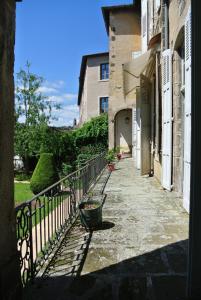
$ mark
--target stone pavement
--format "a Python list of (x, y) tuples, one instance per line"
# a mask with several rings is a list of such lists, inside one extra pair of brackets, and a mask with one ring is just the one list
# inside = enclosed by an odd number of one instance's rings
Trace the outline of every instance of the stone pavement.
[[(60, 248), (42, 278), (38, 278), (32, 288), (28, 290), (27, 299), (82, 300), (121, 300), (125, 299), (142, 300), (175, 300), (184, 299), (186, 284), (186, 270), (188, 235), (188, 215), (182, 207), (181, 200), (175, 194), (163, 190), (154, 177), (141, 177), (135, 169), (133, 160), (129, 158), (120, 161), (116, 166), (116, 170), (111, 175), (105, 188), (106, 198), (103, 209), (103, 226), (98, 230), (88, 233), (78, 222), (65, 237)], [(107, 176), (106, 170), (95, 188), (95, 194), (99, 190)]]

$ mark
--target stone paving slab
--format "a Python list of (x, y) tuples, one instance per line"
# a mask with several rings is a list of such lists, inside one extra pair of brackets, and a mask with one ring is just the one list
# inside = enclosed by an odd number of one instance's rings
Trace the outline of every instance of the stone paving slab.
[(61, 247), (43, 277), (38, 279), (29, 291), (29, 299), (39, 299), (102, 300), (119, 300), (123, 299), (146, 300), (175, 300), (184, 299), (185, 293), (188, 238), (188, 227), (189, 217), (182, 207), (181, 201), (175, 193), (164, 191), (154, 177), (142, 177), (134, 169), (133, 159), (129, 158), (120, 161), (117, 165), (116, 170), (108, 178), (108, 170), (104, 172), (95, 189), (94, 195), (98, 195), (105, 180), (108, 180), (105, 190), (107, 196), (103, 208), (103, 226), (92, 232), (88, 232), (78, 223), (64, 240)]

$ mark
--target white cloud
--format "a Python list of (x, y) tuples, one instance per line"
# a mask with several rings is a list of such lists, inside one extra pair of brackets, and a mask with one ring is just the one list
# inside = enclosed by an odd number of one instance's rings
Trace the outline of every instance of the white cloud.
[(73, 125), (73, 121), (76, 117), (77, 120), (79, 116), (79, 109), (77, 105), (75, 104), (73, 105), (69, 105), (65, 106), (61, 109), (57, 111), (55, 110), (53, 110), (53, 114), (59, 119), (57, 120), (52, 121), (51, 125), (56, 126), (71, 126)]
[(77, 99), (78, 95), (76, 94), (65, 94), (62, 96), (66, 99), (71, 99), (69, 100), (76, 99)]
[[(59, 104), (61, 105), (61, 109), (57, 110), (54, 108), (52, 110), (52, 116), (57, 118), (57, 120), (53, 120), (50, 125), (57, 126), (72, 126), (75, 118), (78, 119), (79, 117), (79, 109), (76, 103), (78, 95), (67, 91), (64, 89), (66, 84), (64, 81), (60, 80), (52, 82), (46, 81), (45, 81), (42, 86), (38, 89), (38, 92), (40, 92), (44, 94), (44, 95), (48, 97), (47, 100), (53, 104)], [(24, 120), (22, 117), (20, 120), (22, 123)]]
[(50, 87), (45, 86), (41, 86), (38, 90), (38, 92), (45, 93), (45, 94), (56, 93), (58, 92), (57, 89)]

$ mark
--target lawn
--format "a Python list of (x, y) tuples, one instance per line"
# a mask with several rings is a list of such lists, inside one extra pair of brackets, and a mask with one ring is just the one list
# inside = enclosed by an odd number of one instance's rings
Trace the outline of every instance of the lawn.
[(34, 196), (30, 189), (30, 184), (28, 183), (15, 183), (15, 203), (18, 204), (31, 199)]

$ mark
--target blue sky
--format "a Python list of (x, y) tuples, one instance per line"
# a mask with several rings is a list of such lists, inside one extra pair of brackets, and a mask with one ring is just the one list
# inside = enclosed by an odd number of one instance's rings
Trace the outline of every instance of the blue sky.
[(23, 0), (23, 2), (17, 4), (17, 16), (16, 21), (17, 25), (16, 34), (15, 59), (15, 73), (19, 71), (20, 67), (24, 67), (27, 60), (31, 62), (31, 71), (46, 78), (42, 90), (53, 101), (62, 104), (62, 109), (56, 113), (59, 121), (54, 121), (54, 126), (72, 125), (73, 119), (78, 117), (77, 97), (78, 89), (78, 81), (81, 59), (82, 55), (92, 53), (108, 51), (108, 39), (100, 7), (105, 6), (132, 3), (132, 0), (56, 0)]

